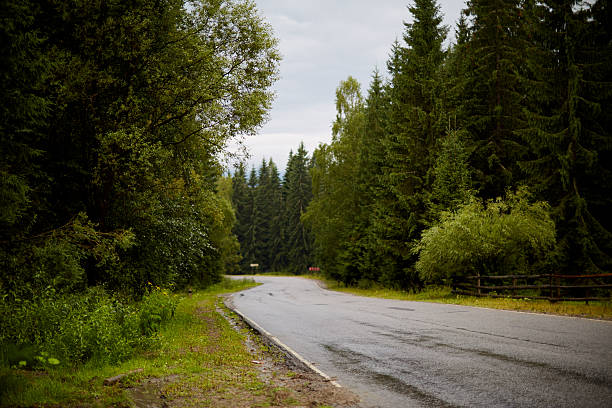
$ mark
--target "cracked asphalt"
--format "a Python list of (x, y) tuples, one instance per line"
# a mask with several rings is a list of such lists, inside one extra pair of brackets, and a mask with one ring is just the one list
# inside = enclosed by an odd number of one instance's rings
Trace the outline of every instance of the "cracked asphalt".
[(236, 308), (329, 375), (361, 397), (363, 407), (612, 407), (612, 322), (485, 309), (461, 306), (367, 298), (325, 290), (314, 281), (288, 277), (254, 277), (264, 285), (233, 295), (233, 301)]

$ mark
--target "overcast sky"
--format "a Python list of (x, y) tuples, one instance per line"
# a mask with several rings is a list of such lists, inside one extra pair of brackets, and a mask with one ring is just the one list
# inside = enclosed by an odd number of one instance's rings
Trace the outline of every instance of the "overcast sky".
[[(397, 39), (401, 41), (404, 30), (404, 22), (410, 22), (411, 16), (407, 7), (414, 0), (255, 0), (261, 16), (271, 25), (275, 35), (279, 40), (279, 49), (283, 59), (280, 64), (280, 80), (273, 86), (276, 96), (268, 121), (257, 135), (245, 139), (250, 156), (246, 161), (248, 167), (258, 167), (263, 158), (272, 158), (283, 173), (290, 149), (294, 151), (302, 140), (310, 155), (320, 143), (328, 143), (331, 139), (331, 125), (335, 117), (335, 91), (340, 82), (350, 75), (356, 78), (362, 85), (362, 95), (366, 95), (374, 69), (378, 67), (381, 74), (386, 75), (386, 64), (393, 42)], [(445, 24), (450, 26), (449, 36), (453, 36), (455, 24), (464, 5), (464, 0), (439, 0)]]

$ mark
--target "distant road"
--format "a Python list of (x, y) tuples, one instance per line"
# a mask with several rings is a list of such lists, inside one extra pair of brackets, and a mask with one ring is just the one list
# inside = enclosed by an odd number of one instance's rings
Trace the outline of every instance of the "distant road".
[(272, 277), (255, 277), (264, 285), (233, 295), (233, 301), (237, 309), (338, 381), (361, 396), (364, 407), (612, 407), (612, 322), (483, 309), (460, 306), (366, 298), (321, 289), (314, 281), (298, 278)]

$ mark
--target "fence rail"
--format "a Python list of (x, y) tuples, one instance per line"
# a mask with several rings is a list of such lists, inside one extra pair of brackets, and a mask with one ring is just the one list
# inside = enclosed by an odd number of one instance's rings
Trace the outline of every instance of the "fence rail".
[[(479, 275), (463, 277), (461, 281), (453, 283), (454, 293), (473, 296), (504, 298), (524, 298), (548, 300), (552, 302), (561, 301), (607, 301), (612, 300), (612, 273), (605, 274), (573, 275), (546, 274), (526, 275), (507, 275), (489, 276)], [(491, 284), (484, 284), (490, 280)]]

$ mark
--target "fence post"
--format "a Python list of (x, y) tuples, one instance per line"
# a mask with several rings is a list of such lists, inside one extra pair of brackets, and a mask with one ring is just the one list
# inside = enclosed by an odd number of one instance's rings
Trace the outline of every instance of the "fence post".
[(477, 291), (479, 298), (481, 295), (481, 285), (480, 274), (478, 274), (477, 277)]

